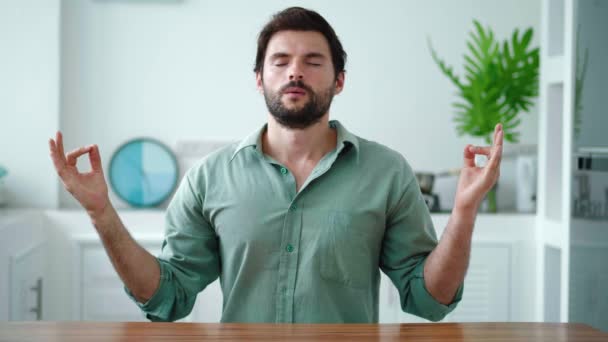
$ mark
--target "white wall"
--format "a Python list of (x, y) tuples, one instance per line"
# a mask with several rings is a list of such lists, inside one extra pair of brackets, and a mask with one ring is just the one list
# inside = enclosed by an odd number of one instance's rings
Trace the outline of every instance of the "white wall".
[(58, 188), (51, 161), (48, 155), (48, 140), (58, 128), (59, 122), (59, 32), (60, 0), (7, 0), (0, 2), (0, 164), (9, 169), (9, 174), (4, 180), (7, 187), (9, 205), (17, 207), (36, 207), (41, 208), (56, 207), (58, 202)]
[[(333, 25), (349, 55), (345, 91), (336, 98), (330, 115), (340, 120), (354, 133), (385, 144), (403, 153), (416, 170), (437, 171), (461, 166), (462, 149), (468, 143), (483, 143), (477, 139), (457, 137), (452, 123), (455, 88), (432, 61), (425, 39), (430, 36), (438, 53), (460, 72), (466, 39), (474, 18), (493, 28), (498, 38), (503, 39), (516, 27), (523, 28), (531, 26), (536, 30), (533, 44), (538, 44), (540, 10), (538, 1), (461, 0), (457, 1), (262, 1), (92, 1), (63, 0), (61, 12), (61, 105), (60, 126), (65, 135), (66, 151), (91, 142), (99, 144), (104, 165), (108, 165), (111, 154), (124, 140), (149, 134), (172, 146), (182, 138), (208, 138), (239, 139), (266, 122), (266, 110), (263, 99), (255, 90), (253, 67), (257, 33), (274, 12), (292, 5), (299, 5), (317, 10)], [(55, 129), (54, 123), (28, 120), (30, 139), (14, 139), (17, 145), (35, 139), (45, 140)], [(522, 143), (536, 144), (537, 116), (535, 110), (523, 116)], [(50, 166), (47, 154), (30, 147), (27, 152), (37, 163)], [(61, 189), (59, 202), (62, 207), (77, 206), (68, 194)], [(33, 204), (41, 201), (51, 206), (54, 200), (34, 197), (25, 192)], [(44, 179), (46, 187), (52, 187), (50, 177)], [(18, 128), (27, 127), (22, 120)]]
[[(457, 66), (461, 65), (468, 30), (472, 29), (472, 18), (479, 18), (484, 24), (492, 26), (501, 40), (516, 27), (535, 27), (537, 34), (540, 19), (538, 2), (522, 1), (379, 1), (335, 1), (268, 1), (260, 2), (232, 1), (137, 2), (125, 1), (65, 1), (63, 9), (63, 86), (61, 126), (65, 133), (67, 144), (71, 149), (83, 144), (99, 143), (106, 166), (112, 153), (123, 141), (135, 136), (152, 135), (172, 145), (181, 138), (213, 138), (240, 139), (266, 121), (266, 110), (262, 97), (256, 91), (252, 69), (255, 52), (256, 35), (272, 13), (291, 5), (300, 5), (317, 10), (333, 25), (349, 55), (345, 91), (336, 98), (330, 115), (343, 121), (350, 130), (364, 137), (381, 142), (403, 153), (416, 169), (434, 171), (461, 166), (462, 147), (468, 142), (482, 143), (478, 140), (457, 137), (451, 120), (455, 89), (434, 64), (426, 45), (426, 36), (430, 35), (439, 54)], [(522, 128), (522, 143), (536, 143), (537, 119), (535, 112), (524, 117)], [(73, 206), (73, 200), (63, 192), (62, 205)]]

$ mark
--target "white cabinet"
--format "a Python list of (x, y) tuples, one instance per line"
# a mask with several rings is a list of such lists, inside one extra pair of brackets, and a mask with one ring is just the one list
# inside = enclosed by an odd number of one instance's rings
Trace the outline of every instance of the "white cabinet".
[(35, 320), (45, 319), (45, 296), (47, 296), (45, 284), (47, 277), (47, 251), (46, 236), (43, 225), (42, 214), (38, 212), (23, 210), (11, 211), (3, 210), (0, 214), (0, 233), (3, 237), (0, 241), (0, 274), (2, 275), (0, 285), (0, 320), (20, 321)]
[[(443, 322), (509, 321), (511, 306), (510, 286), (511, 282), (511, 245), (495, 243), (483, 243), (473, 246), (469, 269), (465, 281), (465, 294), (461, 303)], [(75, 301), (79, 303), (77, 319), (95, 321), (147, 321), (139, 309), (124, 293), (122, 282), (115, 271), (101, 243), (93, 241), (77, 241), (76, 254), (81, 262), (74, 265), (80, 270), (75, 270), (74, 274), (78, 281)], [(192, 313), (180, 321), (211, 322), (220, 322), (222, 306), (222, 292), (217, 280), (199, 294)], [(398, 293), (388, 278), (382, 273), (380, 300), (380, 323), (411, 322), (426, 322), (426, 320), (404, 313), (400, 313)], [(153, 241), (147, 240), (139, 243), (154, 255), (158, 255), (161, 240)]]
[[(66, 280), (62, 277), (54, 277), (57, 283), (56, 290), (66, 293), (69, 288), (70, 314), (64, 319), (81, 320), (118, 321), (147, 321), (141, 310), (124, 292), (123, 284), (115, 270), (98, 236), (85, 213), (81, 211), (55, 211), (47, 213), (57, 235), (65, 235), (72, 243), (55, 243), (55, 253), (59, 261), (56, 265), (64, 270), (59, 272), (68, 276), (72, 284), (61, 285)], [(159, 255), (163, 240), (164, 224), (164, 212), (156, 210), (125, 210), (118, 213), (121, 219), (135, 240), (154, 256)], [(190, 315), (179, 321), (212, 322), (220, 322), (223, 297), (217, 279), (197, 296), (197, 300)], [(71, 249), (70, 253), (60, 253), (64, 248)], [(60, 306), (64, 301), (55, 303)], [(66, 316), (65, 312), (57, 313)]]
[[(472, 248), (469, 268), (465, 278), (463, 297), (461, 301), (455, 309), (440, 322), (487, 322), (510, 321), (511, 303), (510, 293), (511, 289), (511, 269), (510, 265), (511, 249), (509, 245), (495, 244), (476, 244)], [(398, 322), (407, 323), (419, 323), (428, 321), (410, 314), (402, 313)]]
[(194, 316), (192, 318), (194, 322), (216, 323), (220, 322), (222, 312), (223, 296), (221, 289), (219, 278), (206, 287), (202, 292), (198, 294), (196, 302), (193, 311)]
[[(80, 320), (103, 321), (147, 321), (144, 315), (134, 302), (124, 293), (123, 284), (110, 261), (102, 244), (90, 238), (81, 238), (75, 241), (74, 276), (76, 282), (75, 301), (76, 319)], [(220, 322), (222, 306), (222, 296), (219, 281), (215, 281), (199, 294), (191, 314), (178, 321), (191, 322)], [(160, 253), (161, 239), (151, 239), (138, 239), (138, 243), (156, 257)]]
[(9, 274), (11, 286), (10, 311), (9, 321), (30, 321), (43, 319), (43, 301), (46, 294), (44, 285), (45, 281), (46, 259), (44, 242), (29, 247), (25, 250), (9, 258)]
[[(135, 303), (127, 297), (123, 288), (123, 283), (114, 269), (101, 243), (84, 241), (77, 243), (75, 260), (79, 260), (74, 265), (76, 269), (74, 274), (77, 281), (76, 302), (80, 303), (78, 310), (80, 320), (95, 321), (147, 321)], [(154, 255), (158, 254), (158, 247), (161, 243), (155, 244), (146, 243), (141, 245)]]
[(490, 244), (473, 245), (469, 268), (465, 278), (463, 299), (453, 312), (444, 319), (445, 322), (489, 322), (510, 321), (510, 310), (511, 304), (510, 297), (511, 271), (510, 264), (511, 252), (510, 245)]
[[(534, 215), (483, 215), (478, 216), (475, 226), (469, 267), (465, 278), (463, 298), (454, 311), (445, 317), (441, 322), (485, 322), (508, 321), (534, 321), (534, 302), (535, 266), (536, 258), (533, 239), (535, 219)], [(420, 323), (429, 321), (422, 318), (402, 312), (397, 291), (388, 278), (384, 277), (381, 292), (381, 323)], [(433, 221), (440, 237), (450, 215), (433, 215)]]
[[(534, 250), (535, 215), (494, 215), (480, 214), (476, 222), (470, 266), (465, 282), (465, 289), (462, 303), (443, 321), (534, 321), (534, 292), (536, 279), (535, 268), (537, 257)], [(46, 306), (53, 309), (47, 320), (62, 320), (145, 321), (145, 317), (134, 302), (124, 293), (123, 286), (86, 214), (80, 211), (47, 211), (48, 229), (52, 230), (52, 259), (50, 257), (52, 302)], [(158, 255), (163, 238), (164, 212), (158, 211), (151, 212), (126, 211), (118, 213), (135, 240), (154, 255)], [(223, 296), (217, 279), (200, 293), (191, 314), (182, 321), (219, 322), (221, 316)], [(382, 273), (379, 303), (379, 323), (417, 322), (423, 320), (402, 313), (397, 292), (388, 278)], [(450, 215), (434, 214), (433, 219), (439, 238), (448, 220)]]

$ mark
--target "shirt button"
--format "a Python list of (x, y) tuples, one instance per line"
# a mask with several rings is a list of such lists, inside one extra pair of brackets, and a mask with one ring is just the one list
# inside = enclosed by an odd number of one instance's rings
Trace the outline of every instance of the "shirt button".
[(288, 244), (286, 247), (286, 251), (289, 253), (293, 252), (294, 248), (291, 244)]
[(288, 170), (284, 167), (281, 167), (280, 171), (283, 175), (287, 174)]

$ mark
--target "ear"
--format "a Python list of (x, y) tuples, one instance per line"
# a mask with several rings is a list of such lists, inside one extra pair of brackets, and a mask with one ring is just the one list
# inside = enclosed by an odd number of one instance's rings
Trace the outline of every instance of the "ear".
[(262, 75), (262, 71), (259, 71), (255, 73), (256, 81), (256, 88), (257, 88), (259, 93), (262, 94), (264, 93)]
[(339, 73), (338, 74), (335, 83), (335, 93), (337, 96), (337, 94), (341, 93), (344, 87), (345, 77), (345, 72), (343, 71)]

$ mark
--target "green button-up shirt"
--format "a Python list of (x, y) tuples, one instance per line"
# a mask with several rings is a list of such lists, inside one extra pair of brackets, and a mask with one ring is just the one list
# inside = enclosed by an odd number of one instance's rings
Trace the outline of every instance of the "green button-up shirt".
[(188, 170), (167, 210), (165, 239), (158, 260), (161, 272), (160, 284), (155, 294), (145, 303), (136, 302), (151, 321), (172, 321), (190, 314), (198, 293), (219, 277), (223, 294), (222, 322), (333, 323), (361, 322), (378, 323), (380, 269), (389, 277), (398, 290), (402, 310), (437, 322), (456, 307), (462, 296), (462, 284), (451, 304), (447, 306), (436, 301), (426, 290), (423, 275), (424, 260), (437, 244), (435, 230), (412, 169), (400, 154), (382, 145), (353, 135), (337, 121), (331, 121), (330, 126), (337, 131), (337, 147), (322, 158), (297, 193), (295, 177), (286, 167), (263, 153), (260, 140), (266, 125), (239, 143), (228, 146), (209, 155)]

